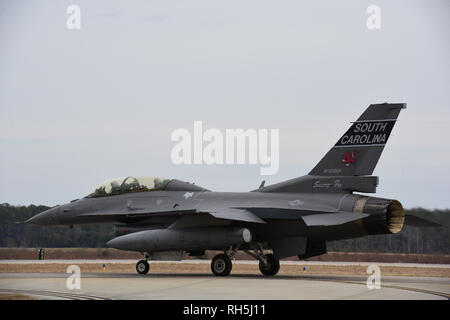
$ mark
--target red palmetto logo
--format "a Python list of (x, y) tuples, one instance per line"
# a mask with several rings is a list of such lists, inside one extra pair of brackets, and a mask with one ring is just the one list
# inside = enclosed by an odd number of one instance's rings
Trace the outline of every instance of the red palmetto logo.
[(351, 152), (347, 152), (343, 155), (342, 159), (342, 163), (347, 166), (356, 162), (359, 155), (359, 151), (355, 150)]

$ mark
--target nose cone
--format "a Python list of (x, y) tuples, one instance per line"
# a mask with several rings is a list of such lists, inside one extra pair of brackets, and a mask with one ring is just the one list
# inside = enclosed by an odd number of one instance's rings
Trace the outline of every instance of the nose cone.
[(28, 223), (40, 225), (54, 225), (58, 223), (58, 215), (60, 210), (60, 206), (57, 206), (42, 212), (32, 217), (26, 221), (24, 223)]

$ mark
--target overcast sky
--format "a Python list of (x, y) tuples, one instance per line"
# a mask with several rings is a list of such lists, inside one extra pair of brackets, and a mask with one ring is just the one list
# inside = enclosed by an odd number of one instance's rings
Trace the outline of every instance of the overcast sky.
[[(298, 1), (33, 1), (3, 0), (0, 5), (0, 202), (25, 205), (34, 204), (56, 205), (84, 196), (100, 182), (114, 177), (151, 175), (192, 181), (209, 189), (221, 191), (247, 191), (256, 188), (264, 178), (268, 184), (307, 174), (370, 103), (405, 102), (408, 106), (401, 114), (374, 174), (381, 177), (377, 195), (400, 200), (405, 207), (450, 208), (449, 186), (450, 170), (450, 1), (312, 1), (308, 4)], [(261, 177), (258, 165), (174, 165), (169, 156), (175, 143), (169, 139), (174, 129), (183, 128), (193, 131), (194, 120), (202, 120), (204, 128), (259, 128), (280, 130), (280, 168), (277, 175)], [(68, 30), (66, 9), (73, 3), (81, 8), (81, 30)], [(369, 30), (366, 25), (368, 6), (375, 4), (381, 9), (381, 30)]]

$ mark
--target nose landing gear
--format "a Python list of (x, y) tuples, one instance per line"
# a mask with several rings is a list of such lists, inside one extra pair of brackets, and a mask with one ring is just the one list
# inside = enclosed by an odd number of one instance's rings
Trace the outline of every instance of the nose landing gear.
[(231, 246), (230, 249), (223, 254), (219, 254), (215, 256), (212, 260), (211, 265), (211, 269), (214, 275), (217, 276), (228, 276), (230, 273), (232, 269), (232, 261), (231, 261), (239, 248), (239, 244), (235, 246)]
[(148, 273), (150, 269), (150, 265), (149, 265), (148, 261), (150, 258), (150, 256), (146, 253), (144, 253), (144, 259), (137, 262), (136, 267), (136, 269), (139, 274), (143, 274), (143, 275)]
[(231, 260), (229, 256), (225, 254), (217, 254), (212, 260), (211, 265), (211, 269), (214, 275), (217, 276), (228, 276), (230, 273), (232, 268), (232, 264)]
[(139, 260), (136, 265), (136, 269), (139, 274), (147, 274), (149, 272), (150, 268), (150, 267), (149, 263), (145, 260)]

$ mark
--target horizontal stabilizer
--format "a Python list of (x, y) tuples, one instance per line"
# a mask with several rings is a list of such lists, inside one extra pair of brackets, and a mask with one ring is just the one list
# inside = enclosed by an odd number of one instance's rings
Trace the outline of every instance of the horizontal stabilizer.
[(412, 215), (406, 215), (405, 218), (405, 225), (413, 227), (439, 227), (443, 225), (441, 225), (432, 221), (428, 220)]
[(223, 209), (212, 210), (208, 210), (209, 214), (216, 218), (226, 219), (231, 220), (241, 221), (257, 223), (261, 223), (265, 224), (266, 222), (254, 214), (249, 211), (244, 209), (226, 208), (221, 208)]
[(360, 213), (346, 212), (337, 212), (339, 213), (316, 214), (303, 216), (302, 218), (307, 226), (329, 226), (338, 225), (357, 220), (367, 217), (369, 214)]

